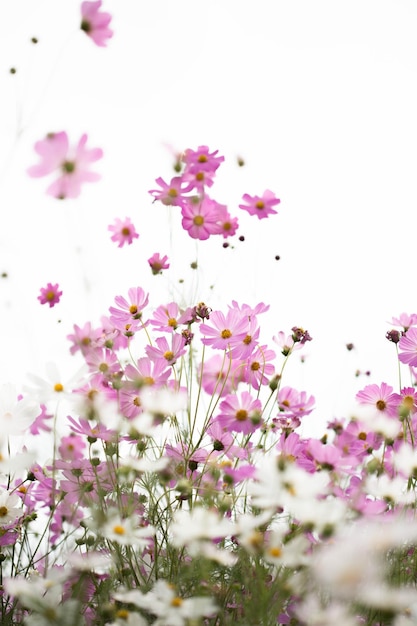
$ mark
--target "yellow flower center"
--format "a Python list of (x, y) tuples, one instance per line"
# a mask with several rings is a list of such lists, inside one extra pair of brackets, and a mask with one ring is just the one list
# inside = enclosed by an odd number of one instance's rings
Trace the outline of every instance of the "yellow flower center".
[(256, 202), (255, 207), (256, 209), (261, 210), (265, 208), (265, 205), (263, 201), (260, 200)]
[(54, 391), (57, 392), (63, 392), (64, 388), (62, 384), (60, 383), (56, 383), (54, 386)]
[(387, 406), (384, 400), (381, 399), (376, 402), (376, 406), (378, 410), (383, 411), (386, 407)]
[(174, 353), (171, 351), (166, 351), (163, 356), (168, 361), (173, 359), (174, 357)]
[(131, 305), (129, 309), (130, 314), (134, 315), (135, 314), (138, 312), (138, 307), (135, 305)]
[(204, 220), (203, 216), (199, 215), (196, 215), (193, 219), (193, 221), (194, 225), (198, 226), (202, 226), (204, 224)]
[(129, 236), (130, 234), (130, 229), (127, 227), (123, 227), (121, 231), (122, 235), (125, 236)]
[(125, 528), (121, 525), (115, 525), (113, 528), (113, 532), (117, 535), (124, 535), (125, 533)]
[(5, 506), (1, 506), (0, 509), (0, 517), (4, 517), (7, 516), (8, 512), (8, 508)]
[(231, 337), (232, 335), (231, 331), (229, 329), (225, 329), (221, 332), (221, 336), (223, 339), (227, 339)]
[(235, 416), (238, 421), (244, 421), (247, 419), (248, 415), (247, 411), (244, 409), (240, 409), (236, 412)]
[(168, 321), (168, 326), (173, 327), (171, 328), (176, 328), (178, 324), (177, 325), (177, 320), (174, 318), (169, 318)]
[(251, 369), (252, 371), (256, 371), (260, 369), (260, 363), (258, 362), (253, 362), (251, 365)]
[(174, 597), (171, 602), (171, 606), (176, 607), (180, 607), (183, 603), (183, 602), (182, 598), (178, 597)]

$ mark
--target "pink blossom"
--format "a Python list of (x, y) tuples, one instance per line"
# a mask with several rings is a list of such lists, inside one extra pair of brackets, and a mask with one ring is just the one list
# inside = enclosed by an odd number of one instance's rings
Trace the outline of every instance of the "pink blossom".
[(208, 239), (211, 235), (220, 233), (220, 228), (218, 222), (219, 212), (223, 206), (206, 196), (202, 199), (194, 198), (186, 199), (181, 209), (182, 217), (182, 226), (192, 238), (202, 240)]
[(314, 408), (315, 399), (312, 395), (308, 397), (305, 391), (299, 391), (289, 386), (285, 386), (280, 389), (278, 395), (277, 400), (281, 416), (288, 416), (290, 417), (295, 416), (299, 418), (310, 414)]
[(154, 253), (148, 260), (148, 264), (149, 264), (153, 274), (154, 275), (160, 274), (163, 270), (167, 269), (171, 266), (168, 262), (168, 258), (165, 254), (162, 258), (159, 253)]
[(410, 327), (400, 339), (399, 344), (398, 343), (400, 352), (398, 357), (401, 362), (409, 365), (413, 367), (417, 366), (417, 327)]
[(185, 191), (182, 177), (177, 176), (172, 178), (168, 184), (160, 177), (154, 181), (160, 186), (160, 189), (153, 190), (149, 190), (149, 194), (153, 196), (154, 200), (158, 200), (167, 206), (182, 206), (185, 199), (183, 195)]
[(210, 324), (200, 324), (199, 329), (204, 336), (201, 340), (203, 344), (211, 346), (216, 349), (226, 350), (232, 348), (243, 340), (247, 333), (248, 323), (247, 316), (234, 309), (229, 309), (226, 316), (220, 311), (215, 311), (210, 314)]
[(256, 348), (252, 354), (248, 358), (244, 371), (244, 380), (251, 385), (254, 389), (259, 390), (261, 385), (267, 385), (275, 372), (275, 366), (270, 362), (275, 359), (276, 355), (273, 350), (268, 349), (266, 345), (263, 345)]
[(270, 215), (278, 213), (272, 207), (279, 204), (281, 202), (272, 191), (266, 190), (262, 196), (254, 195), (256, 196), (251, 196), (248, 194), (244, 194), (242, 200), (247, 204), (240, 204), (239, 208), (247, 211), (251, 215), (255, 215), (260, 219), (266, 218)]
[(391, 324), (398, 327), (402, 327), (405, 332), (412, 326), (417, 326), (417, 314), (415, 313), (409, 314), (402, 312), (397, 319), (397, 317), (393, 317), (390, 323)]
[(70, 146), (66, 131), (55, 133), (50, 133), (42, 140), (36, 142), (34, 148), (36, 153), (41, 157), (41, 161), (27, 170), (30, 177), (42, 177), (57, 172), (59, 177), (47, 188), (47, 193), (58, 199), (75, 198), (79, 196), (81, 191), (81, 185), (86, 182), (94, 182), (100, 179), (100, 175), (89, 170), (90, 164), (103, 157), (103, 153), (100, 148), (86, 149), (87, 135), (84, 133), (76, 146)]
[(221, 396), (228, 394), (237, 388), (238, 384), (242, 379), (242, 367), (239, 367), (239, 361), (232, 361), (232, 359), (219, 354), (214, 354), (212, 357), (204, 361), (199, 367), (198, 371), (202, 386), (206, 393), (211, 395), (215, 393)]
[(128, 300), (121, 296), (115, 296), (115, 302), (118, 307), (109, 307), (111, 325), (112, 323), (116, 329), (118, 329), (128, 337), (133, 335), (136, 331), (146, 326), (141, 320), (144, 308), (148, 305), (149, 295), (145, 293), (141, 287), (137, 287), (128, 289)]
[(356, 400), (361, 404), (375, 407), (379, 413), (392, 417), (398, 417), (398, 408), (401, 401), (401, 397), (398, 393), (393, 393), (393, 388), (384, 382), (379, 386), (376, 384), (367, 385), (363, 390), (359, 391), (356, 395)]
[(67, 334), (67, 339), (72, 342), (70, 349), (70, 354), (75, 354), (79, 349), (84, 356), (92, 347), (97, 346), (97, 343), (100, 338), (102, 333), (101, 329), (92, 329), (91, 323), (87, 322), (82, 328), (75, 324), (73, 326), (74, 332), (68, 335)]
[(224, 156), (217, 156), (218, 150), (210, 153), (208, 147), (203, 145), (198, 147), (197, 150), (187, 149), (183, 154), (182, 159), (186, 167), (186, 171), (196, 171), (215, 172), (224, 160)]
[(99, 10), (102, 4), (102, 0), (97, 0), (95, 1), (84, 1), (81, 5), (81, 13), (82, 19), (80, 27), (93, 41), (97, 46), (104, 47), (107, 45), (107, 40), (113, 36), (113, 31), (108, 27), (112, 18), (110, 14)]
[(144, 386), (150, 386), (161, 387), (167, 383), (171, 374), (171, 370), (166, 361), (160, 359), (153, 361), (148, 357), (140, 357), (137, 361), (135, 366), (131, 364), (127, 364), (125, 368), (125, 374), (128, 379), (133, 382), (135, 386), (139, 389)]
[(218, 234), (220, 234), (225, 238), (231, 237), (235, 235), (238, 229), (238, 220), (236, 217), (232, 217), (227, 210), (226, 206), (222, 205), (218, 205)]
[(168, 365), (174, 365), (179, 357), (185, 354), (185, 340), (181, 335), (173, 334), (171, 338), (171, 346), (165, 337), (160, 337), (156, 339), (157, 347), (150, 346), (146, 346), (145, 351), (151, 360), (164, 359)]
[(118, 219), (120, 218), (115, 218), (114, 224), (108, 226), (108, 230), (112, 232), (111, 240), (118, 243), (118, 247), (122, 247), (126, 244), (131, 245), (133, 242), (133, 240), (139, 237), (132, 222), (127, 216), (124, 220)]
[(220, 412), (216, 419), (223, 428), (246, 434), (254, 432), (260, 425), (262, 421), (262, 403), (258, 398), (254, 399), (247, 390), (236, 394), (230, 394), (220, 403)]
[(40, 289), (40, 294), (37, 299), (39, 300), (41, 304), (49, 304), (49, 307), (53, 307), (56, 304), (58, 304), (62, 295), (62, 291), (59, 291), (59, 285), (57, 284), (52, 285), (51, 283), (47, 283), (46, 287)]
[(175, 331), (179, 324), (178, 319), (180, 315), (178, 304), (175, 302), (171, 302), (166, 305), (162, 305), (157, 308), (154, 313), (154, 317), (149, 320), (151, 325), (157, 330), (161, 332), (166, 332), (171, 333)]

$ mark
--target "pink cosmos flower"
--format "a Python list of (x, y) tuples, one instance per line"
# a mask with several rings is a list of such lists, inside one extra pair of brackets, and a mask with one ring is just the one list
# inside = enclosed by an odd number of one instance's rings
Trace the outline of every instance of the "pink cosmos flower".
[(294, 416), (300, 418), (309, 414), (314, 410), (315, 399), (312, 395), (308, 397), (305, 391), (299, 391), (289, 386), (286, 386), (281, 388), (278, 394), (277, 400), (281, 416), (290, 417)]
[(162, 305), (157, 308), (154, 313), (154, 317), (149, 320), (151, 325), (157, 330), (161, 332), (166, 332), (171, 333), (175, 331), (179, 324), (178, 319), (180, 315), (178, 304), (175, 302), (169, 302), (166, 306)]
[(135, 386), (138, 390), (144, 386), (151, 386), (160, 387), (167, 384), (171, 374), (171, 370), (166, 361), (160, 359), (153, 361), (148, 357), (142, 357), (137, 360), (136, 365), (127, 364), (125, 368), (125, 375)]
[(218, 234), (220, 234), (225, 238), (231, 237), (235, 235), (238, 229), (238, 220), (236, 217), (232, 217), (225, 206), (221, 205), (218, 205), (219, 209), (218, 214)]
[(380, 413), (392, 417), (398, 417), (398, 408), (401, 401), (401, 396), (393, 391), (392, 387), (383, 382), (380, 386), (376, 384), (367, 385), (363, 390), (359, 391), (356, 395), (356, 400), (361, 404), (375, 407)]
[(93, 329), (91, 323), (87, 322), (82, 328), (75, 324), (73, 326), (74, 332), (68, 335), (67, 334), (67, 339), (72, 342), (70, 349), (70, 354), (75, 354), (79, 349), (84, 356), (88, 351), (94, 347), (97, 347), (97, 343), (102, 334), (101, 329)]
[(40, 289), (40, 294), (37, 299), (39, 300), (41, 304), (49, 304), (49, 307), (53, 307), (56, 304), (58, 304), (62, 295), (62, 291), (59, 291), (59, 285), (57, 284), (52, 285), (51, 283), (47, 283), (46, 287)]
[(82, 19), (80, 27), (93, 41), (97, 46), (104, 47), (107, 45), (107, 40), (113, 36), (113, 31), (108, 27), (112, 18), (110, 14), (99, 10), (102, 4), (102, 0), (97, 0), (95, 1), (84, 1), (81, 5), (81, 13)]
[(127, 216), (124, 220), (118, 219), (120, 218), (115, 218), (114, 224), (108, 226), (108, 230), (112, 232), (111, 240), (118, 243), (118, 247), (122, 247), (126, 244), (131, 245), (133, 242), (133, 240), (139, 237), (132, 222)]
[(226, 395), (230, 393), (237, 388), (238, 384), (242, 379), (242, 369), (239, 365), (239, 361), (234, 361), (226, 356), (226, 358), (220, 354), (216, 354), (199, 365), (198, 371), (202, 386), (206, 393), (210, 395), (215, 393), (221, 396)]
[(417, 327), (410, 327), (400, 339), (399, 344), (398, 343), (400, 352), (398, 357), (401, 362), (409, 365), (413, 367), (417, 366)]
[(242, 200), (247, 204), (240, 204), (239, 208), (247, 211), (251, 215), (255, 215), (260, 219), (266, 218), (270, 215), (278, 213), (272, 207), (279, 204), (281, 202), (271, 190), (265, 190), (262, 196), (251, 196), (248, 194), (244, 194)]
[(168, 184), (160, 177), (154, 181), (160, 186), (160, 189), (153, 190), (149, 190), (149, 194), (153, 196), (154, 200), (158, 200), (167, 206), (182, 206), (185, 199), (183, 195), (185, 191), (182, 177), (178, 176), (172, 178)]
[(417, 314), (413, 313), (409, 314), (402, 312), (397, 319), (397, 317), (393, 317), (390, 323), (395, 326), (402, 327), (405, 332), (412, 326), (417, 326)]
[(223, 156), (217, 156), (218, 150), (211, 153), (210, 154), (208, 146), (200, 146), (195, 150), (187, 149), (183, 154), (182, 159), (185, 164), (186, 171), (190, 172), (200, 171), (211, 172), (215, 172), (221, 164), (225, 160)]
[(256, 348), (252, 354), (248, 358), (244, 371), (244, 380), (251, 385), (254, 389), (259, 390), (261, 385), (267, 385), (275, 372), (275, 366), (270, 362), (275, 359), (276, 355), (273, 350), (268, 349), (266, 345), (263, 345)]
[(164, 337), (160, 337), (156, 339), (157, 347), (147, 345), (145, 349), (148, 356), (151, 360), (165, 359), (166, 363), (170, 365), (174, 365), (179, 357), (185, 354), (185, 340), (182, 335), (173, 334), (171, 338), (171, 345), (169, 345), (167, 339)]
[(149, 264), (153, 274), (154, 275), (160, 274), (163, 270), (168, 269), (171, 265), (167, 262), (168, 258), (165, 254), (162, 258), (159, 253), (154, 253), (148, 260), (148, 264)]
[(187, 198), (183, 205), (181, 210), (182, 216), (182, 226), (193, 239), (205, 240), (214, 234), (219, 234), (220, 231), (218, 222), (219, 212), (223, 206), (206, 196), (202, 199)]
[(215, 311), (210, 314), (210, 324), (200, 324), (199, 329), (204, 336), (201, 340), (204, 345), (209, 345), (216, 349), (226, 350), (232, 348), (243, 340), (247, 333), (248, 325), (247, 316), (234, 309), (229, 309), (226, 316), (220, 311)]
[(118, 308), (114, 307), (110, 307), (109, 310), (111, 314), (110, 320), (112, 321), (112, 317), (128, 322), (135, 320), (140, 320), (144, 309), (147, 305), (149, 301), (149, 294), (146, 294), (141, 287), (137, 287), (128, 289), (128, 300), (121, 296), (115, 296), (115, 302)]
[(56, 133), (49, 133), (43, 140), (36, 142), (34, 147), (35, 151), (41, 158), (41, 162), (31, 167), (27, 171), (30, 177), (41, 177), (46, 176), (54, 172), (58, 172), (58, 178), (47, 188), (47, 193), (58, 199), (75, 198), (79, 196), (81, 191), (81, 185), (86, 182), (94, 182), (100, 179), (100, 175), (89, 170), (90, 164), (103, 157), (103, 153), (100, 148), (86, 149), (87, 135), (84, 133), (76, 146), (70, 146), (66, 131)]
[(254, 399), (248, 391), (243, 391), (238, 394), (230, 394), (220, 403), (220, 412), (216, 419), (223, 428), (246, 434), (254, 432), (260, 425), (262, 421), (262, 403), (258, 398)]

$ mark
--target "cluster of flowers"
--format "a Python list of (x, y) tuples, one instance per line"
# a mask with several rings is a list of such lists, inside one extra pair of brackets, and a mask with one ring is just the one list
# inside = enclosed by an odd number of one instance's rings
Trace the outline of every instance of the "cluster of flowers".
[[(273, 336), (274, 350), (261, 340), (260, 317), (270, 308), (262, 302), (252, 306), (231, 301), (226, 311), (214, 310), (201, 302), (182, 311), (174, 301), (150, 309), (149, 295), (137, 286), (117, 298), (99, 325), (75, 326), (69, 337), (71, 353), (83, 359), (83, 370), (71, 381), (63, 382), (55, 368), (48, 368), (48, 381), (35, 376), (19, 398), (12, 385), (3, 385), (0, 413), (3, 443), (1, 469), (4, 478), (0, 498), (2, 611), (7, 623), (48, 624), (174, 625), (207, 624), (380, 624), (411, 625), (417, 618), (417, 593), (412, 582), (416, 566), (415, 487), (417, 472), (417, 393), (414, 386), (402, 387), (397, 394), (388, 383), (366, 385), (357, 395), (357, 411), (347, 419), (332, 419), (323, 438), (301, 437), (301, 421), (314, 412), (314, 397), (283, 383), (283, 370), (289, 358), (312, 339), (307, 331), (297, 326)], [(387, 338), (396, 345), (404, 338), (411, 343), (401, 354), (415, 380), (417, 314), (394, 317)], [(51, 460), (42, 462), (25, 449), (7, 459), (6, 444), (28, 429), (33, 439), (51, 437)], [(71, 411), (62, 420), (62, 403)]]
[[(415, 522), (417, 466), (417, 313), (393, 318), (386, 338), (396, 347), (399, 366), (410, 374), (410, 385), (369, 384), (356, 394), (356, 411), (344, 418), (332, 418), (321, 438), (302, 436), (302, 422), (314, 414), (315, 396), (284, 383), (284, 369), (289, 359), (312, 339), (308, 331), (296, 325), (265, 340), (260, 317), (268, 312), (269, 305), (232, 302), (220, 310), (198, 301), (181, 308), (174, 300), (151, 306), (150, 295), (138, 285), (119, 295), (98, 324), (75, 325), (68, 337), (70, 353), (82, 361), (82, 368), (71, 380), (63, 381), (56, 366), (47, 366), (47, 380), (33, 374), (21, 394), (11, 383), (0, 386), (0, 605), (2, 624), (40, 626), (181, 626), (276, 625), (280, 624), (412, 626), (417, 620), (417, 591), (415, 587), (417, 528)], [(234, 236), (239, 221), (206, 193), (223, 158), (205, 146), (183, 152), (171, 182), (157, 178), (158, 189), (149, 191), (154, 199), (180, 210), (184, 230), (192, 237), (203, 241), (212, 235)], [(83, 183), (99, 180), (89, 165), (103, 156), (100, 149), (86, 149), (86, 135), (72, 148), (65, 132), (51, 134), (34, 146), (42, 161), (28, 171), (31, 176), (58, 175), (46, 192), (59, 199), (78, 197)], [(82, 30), (100, 47), (112, 36), (109, 14), (101, 12), (101, 0), (82, 3)], [(259, 196), (244, 194), (239, 207), (260, 220), (274, 214), (279, 200), (269, 189)], [(129, 217), (108, 227), (119, 247), (139, 237)], [(62, 294), (58, 284), (48, 283), (39, 296), (40, 304), (56, 305)], [(156, 252), (148, 261), (154, 275), (169, 267), (168, 258)]]

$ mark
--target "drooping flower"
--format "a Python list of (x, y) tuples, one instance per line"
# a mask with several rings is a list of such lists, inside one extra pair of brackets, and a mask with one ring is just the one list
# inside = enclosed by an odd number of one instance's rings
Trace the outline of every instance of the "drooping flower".
[(30, 177), (42, 177), (56, 172), (58, 176), (54, 182), (47, 188), (47, 193), (58, 199), (75, 198), (79, 196), (81, 191), (81, 185), (86, 182), (94, 182), (100, 179), (100, 174), (90, 171), (90, 164), (102, 158), (104, 152), (99, 148), (86, 149), (87, 134), (83, 134), (76, 146), (70, 146), (68, 137), (66, 132), (62, 131), (57, 133), (48, 133), (44, 139), (35, 143), (34, 149), (41, 159), (40, 163), (31, 167), (27, 171)]
[(81, 5), (81, 13), (82, 19), (80, 27), (93, 41), (97, 46), (104, 47), (107, 45), (107, 40), (113, 36), (113, 32), (109, 27), (112, 16), (108, 13), (100, 10), (102, 4), (102, 0), (97, 0), (95, 1), (84, 1)]
[(57, 283), (55, 284), (47, 283), (46, 287), (40, 289), (40, 294), (37, 298), (41, 304), (48, 304), (51, 309), (54, 305), (59, 303), (61, 297), (63, 292), (59, 290), (59, 284)]
[(246, 194), (243, 195), (242, 200), (247, 204), (240, 204), (239, 208), (247, 211), (251, 215), (255, 215), (260, 219), (266, 218), (270, 215), (278, 213), (272, 208), (280, 203), (280, 201), (273, 192), (269, 190), (265, 190), (262, 196), (257, 195), (253, 196)]
[(165, 254), (162, 258), (159, 253), (155, 253), (148, 259), (148, 263), (152, 271), (153, 275), (161, 274), (162, 270), (168, 269), (171, 266), (168, 262), (168, 258)]
[(122, 247), (126, 244), (129, 245), (133, 243), (133, 240), (139, 238), (139, 234), (137, 233), (134, 225), (128, 216), (124, 220), (118, 219), (120, 218), (115, 218), (114, 224), (108, 225), (108, 230), (112, 232), (111, 240), (118, 243), (118, 247)]

